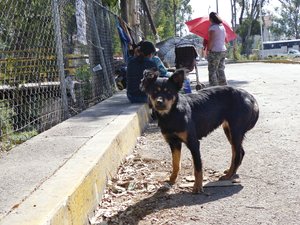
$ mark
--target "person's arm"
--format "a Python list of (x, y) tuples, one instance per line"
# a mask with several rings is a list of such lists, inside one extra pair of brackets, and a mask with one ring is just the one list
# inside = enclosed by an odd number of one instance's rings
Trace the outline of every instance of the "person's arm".
[(154, 56), (152, 59), (153, 63), (154, 61), (156, 65), (161, 75), (161, 76), (165, 76), (167, 73), (168, 72), (160, 58), (158, 56)]
[(208, 42), (207, 51), (211, 51), (213, 44), (213, 43), (215, 39), (215, 35), (216, 35), (214, 30), (209, 30), (208, 37)]
[(201, 57), (206, 57), (207, 55), (208, 41), (208, 39), (203, 39), (203, 47), (201, 53)]

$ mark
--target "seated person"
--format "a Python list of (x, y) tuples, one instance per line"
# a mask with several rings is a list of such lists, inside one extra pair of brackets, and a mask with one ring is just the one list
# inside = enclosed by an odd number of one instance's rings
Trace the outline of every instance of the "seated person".
[(154, 55), (156, 51), (155, 47), (152, 42), (148, 41), (144, 41), (140, 43), (139, 51), (139, 55), (135, 57), (134, 57), (128, 62), (127, 69), (127, 97), (131, 103), (146, 103), (147, 101), (147, 97), (145, 93), (140, 90), (140, 84), (141, 80), (143, 77), (143, 73), (145, 69), (156, 68), (158, 69), (156, 63), (151, 60)]
[(139, 56), (139, 50), (140, 44), (141, 42), (137, 44), (132, 44), (131, 47), (128, 52), (129, 55), (128, 62), (135, 57)]
[[(168, 72), (167, 68), (166, 68), (161, 60), (157, 55), (157, 51), (160, 49), (155, 48), (156, 51), (155, 52), (153, 57), (152, 58), (152, 62), (153, 60), (156, 64), (159, 71), (161, 75), (159, 76), (164, 77), (168, 77), (173, 73)], [(135, 57), (139, 56), (140, 54), (140, 47), (143, 42), (144, 41), (142, 41), (137, 44), (138, 45), (134, 44), (132, 45), (132, 49), (130, 51), (130, 60)]]
[[(157, 64), (158, 69), (160, 73), (160, 77), (169, 77), (174, 73), (168, 70), (164, 65), (160, 58), (156, 55), (151, 59)], [(191, 85), (190, 84), (190, 80), (186, 77), (184, 81), (183, 89), (183, 93), (191, 93), (192, 91)]]

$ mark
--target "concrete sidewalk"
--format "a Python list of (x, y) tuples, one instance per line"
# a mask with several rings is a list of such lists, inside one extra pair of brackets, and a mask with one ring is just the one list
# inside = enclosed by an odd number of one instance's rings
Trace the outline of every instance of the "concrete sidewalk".
[(54, 127), (47, 131), (14, 148), (0, 159), (0, 225), (32, 225), (51, 224), (56, 225), (69, 224), (78, 225), (87, 224), (88, 216), (99, 202), (108, 177), (113, 175), (121, 161), (135, 146), (136, 140), (148, 122), (149, 115), (147, 106), (143, 104), (130, 104), (127, 99), (125, 93), (121, 92)]

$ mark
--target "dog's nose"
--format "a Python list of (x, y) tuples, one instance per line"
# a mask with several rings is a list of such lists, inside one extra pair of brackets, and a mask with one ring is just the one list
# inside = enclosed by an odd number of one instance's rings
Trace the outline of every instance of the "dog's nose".
[(156, 100), (156, 105), (161, 106), (164, 104), (164, 101), (162, 97), (158, 97)]

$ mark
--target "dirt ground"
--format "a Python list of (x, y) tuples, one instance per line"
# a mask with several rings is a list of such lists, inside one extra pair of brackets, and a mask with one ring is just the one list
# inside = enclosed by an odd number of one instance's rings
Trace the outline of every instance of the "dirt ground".
[[(195, 195), (191, 193), (193, 182), (193, 168), (189, 150), (184, 146), (182, 153), (182, 166), (177, 183), (171, 187), (163, 181), (169, 176), (171, 169), (171, 154), (169, 148), (163, 139), (155, 121), (150, 124), (138, 141), (132, 155), (128, 156), (120, 168), (118, 174), (108, 182), (108, 186), (94, 217), (90, 219), (91, 224), (128, 224), (132, 225), (165, 224), (280, 224), (299, 224), (300, 216), (300, 149), (299, 145), (300, 129), (300, 65), (276, 64), (253, 63), (251, 64), (237, 64), (227, 65), (226, 71), (229, 84), (246, 89), (256, 97), (260, 106), (260, 118), (254, 129), (248, 132), (244, 143), (245, 155), (243, 163), (238, 171), (238, 177), (232, 182), (220, 183), (216, 182), (222, 173), (229, 165), (231, 154), (230, 146), (221, 128), (217, 130), (201, 141), (201, 153), (204, 166), (205, 184), (205, 194), (199, 194)], [(205, 82), (207, 78), (206, 67), (199, 67), (200, 80)]]

